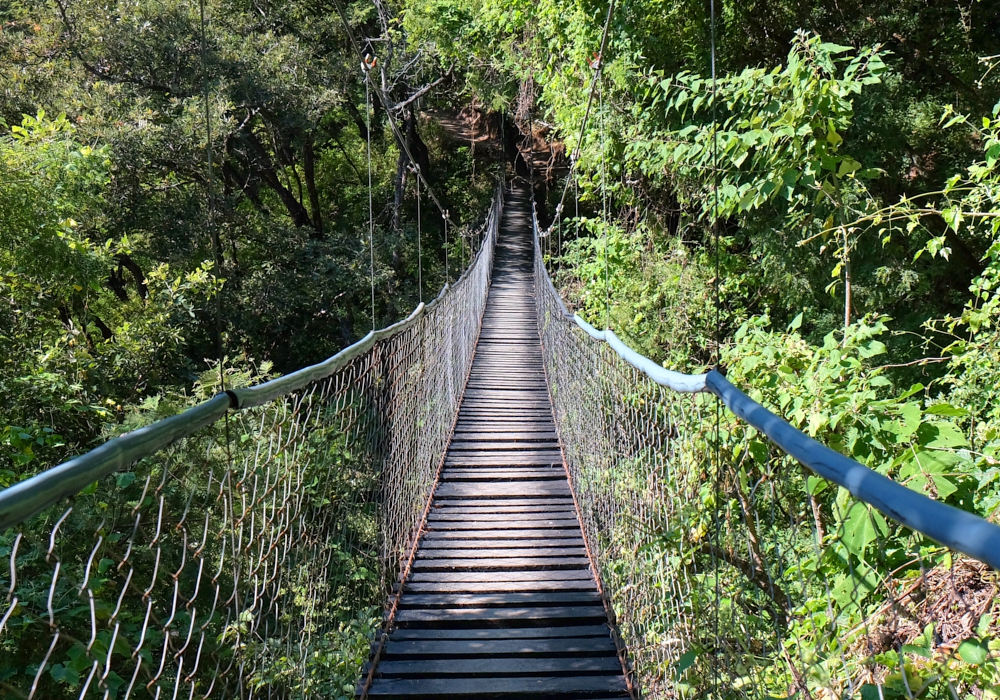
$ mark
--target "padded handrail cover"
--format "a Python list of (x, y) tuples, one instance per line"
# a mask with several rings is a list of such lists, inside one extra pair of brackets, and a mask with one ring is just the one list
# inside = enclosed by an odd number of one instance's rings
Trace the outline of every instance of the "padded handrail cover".
[(176, 440), (189, 435), (221, 418), (230, 409), (231, 399), (227, 394), (220, 394), (209, 400), (175, 415), (111, 440), (95, 449), (0, 491), (0, 530), (13, 526), (34, 515), (65, 497), (74, 495), (98, 479), (126, 467), (133, 462), (166, 446)]
[[(379, 331), (369, 332), (365, 337), (322, 362), (256, 386), (231, 390), (177, 414), (111, 440), (95, 449), (0, 491), (0, 531), (21, 522), (61, 499), (74, 495), (96, 480), (125, 468), (130, 464), (218, 420), (231, 408), (243, 409), (261, 405), (332, 375), (355, 358), (371, 349), (377, 341), (393, 336), (411, 326), (430, 306), (420, 303), (408, 318)], [(450, 287), (446, 284), (441, 295)]]
[(966, 554), (1000, 571), (1000, 527), (976, 515), (942, 503), (910, 489), (811, 438), (748, 397), (715, 369), (707, 374), (707, 389), (720, 398), (734, 414), (765, 434), (775, 445), (820, 476), (847, 489), (856, 498), (871, 505), (890, 518), (952, 549)]
[(690, 375), (664, 368), (630, 348), (618, 338), (610, 329), (600, 332), (577, 315), (573, 315), (573, 319), (588, 335), (597, 340), (602, 340), (608, 343), (623, 360), (641, 371), (655, 382), (681, 393), (698, 393), (706, 390), (706, 374), (696, 375)]
[[(0, 530), (14, 526), (66, 497), (74, 496), (93, 482), (115, 472), (179, 439), (186, 437), (221, 418), (230, 409), (244, 409), (262, 405), (330, 376), (373, 347), (375, 343), (404, 331), (438, 303), (448, 290), (462, 282), (473, 268), (471, 263), (455, 283), (444, 285), (436, 298), (428, 304), (420, 303), (406, 319), (379, 330), (369, 332), (365, 337), (322, 362), (256, 386), (230, 390), (182, 412), (116, 438), (84, 454), (51, 468), (0, 491)], [(484, 229), (499, 215), (499, 208), (502, 204), (502, 185), (498, 190)]]
[[(255, 386), (232, 390), (237, 398), (237, 408), (243, 409), (262, 405), (329, 376), (345, 366), (356, 357), (368, 351), (379, 341), (401, 332), (412, 325), (430, 305), (420, 303), (412, 313), (404, 320), (380, 330), (370, 332), (362, 339), (322, 362), (296, 371), (273, 380)], [(440, 294), (444, 294), (448, 287), (447, 283)]]
[[(1000, 571), (1000, 527), (976, 515), (937, 501), (910, 489), (811, 438), (751, 399), (731, 383), (717, 369), (702, 375), (689, 375), (666, 369), (628, 347), (609, 329), (600, 332), (577, 315), (569, 314), (547, 274), (549, 291), (559, 302), (567, 321), (571, 320), (591, 338), (608, 343), (624, 361), (640, 370), (656, 383), (682, 393), (710, 392), (722, 400), (732, 413), (766, 435), (776, 446), (818, 475), (845, 488), (856, 498), (872, 506), (893, 520), (955, 551), (962, 552)], [(540, 255), (536, 218), (534, 222), (536, 255)]]
[(767, 436), (776, 446), (818, 475), (846, 489), (856, 498), (872, 506), (893, 520), (951, 549), (968, 555), (1000, 571), (1000, 527), (976, 515), (932, 499), (908, 488), (811, 438), (751, 399), (715, 369), (704, 375), (688, 375), (664, 369), (627, 346), (609, 330), (599, 331), (578, 316), (573, 316), (575, 323), (593, 339), (607, 342), (623, 360), (642, 371), (654, 381), (676, 391), (690, 393), (706, 391), (718, 396), (732, 413)]

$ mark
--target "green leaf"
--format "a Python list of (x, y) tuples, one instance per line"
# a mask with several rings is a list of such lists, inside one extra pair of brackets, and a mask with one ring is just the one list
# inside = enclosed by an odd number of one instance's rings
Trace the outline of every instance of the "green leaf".
[(818, 495), (828, 488), (830, 484), (827, 480), (816, 476), (808, 476), (806, 482), (806, 492), (811, 495)]
[(691, 648), (683, 653), (676, 663), (677, 675), (680, 676), (689, 668), (693, 665), (698, 655), (696, 651)]
[(841, 540), (851, 553), (861, 557), (872, 541), (881, 536), (885, 536), (888, 532), (888, 527), (882, 515), (865, 504), (860, 502), (854, 502), (843, 524), (843, 530)]
[(981, 665), (985, 663), (989, 654), (987, 647), (982, 641), (974, 638), (970, 638), (965, 640), (958, 645), (958, 653), (962, 660), (973, 665)]
[(766, 464), (769, 451), (768, 446), (762, 442), (757, 440), (751, 440), (748, 447), (751, 454), (756, 462), (762, 466)]
[(949, 227), (956, 231), (958, 231), (963, 219), (962, 213), (960, 209), (956, 207), (951, 207), (943, 210), (942, 209), (941, 216)]
[(126, 488), (135, 481), (136, 477), (135, 472), (124, 472), (116, 476), (116, 483), (119, 488)]
[(832, 54), (846, 53), (852, 50), (851, 46), (842, 45), (825, 42), (819, 45), (819, 50)]
[[(924, 477), (906, 485), (918, 491), (935, 489), (939, 499), (945, 499), (958, 489), (953, 482), (945, 476), (953, 471), (953, 466), (961, 460), (955, 453), (930, 450), (921, 447), (909, 450), (909, 458), (903, 461), (899, 473), (901, 480), (908, 480), (915, 476)], [(921, 432), (928, 426), (921, 426)]]
[(885, 425), (887, 430), (896, 434), (899, 438), (904, 439), (914, 434), (920, 426), (922, 414), (921, 407), (918, 402), (909, 402), (897, 408), (900, 416), (900, 421)]
[(923, 446), (941, 449), (963, 447), (968, 445), (966, 437), (957, 427), (950, 423), (942, 421), (933, 421), (922, 424), (917, 434), (918, 442)]
[(915, 383), (905, 392), (896, 398), (899, 400), (902, 400), (924, 390), (925, 386), (919, 383)]
[(801, 327), (803, 318), (803, 312), (800, 312), (789, 324), (787, 328), (788, 331), (798, 330)]
[(926, 414), (937, 415), (949, 417), (963, 417), (970, 414), (967, 410), (954, 406), (948, 403), (937, 403), (924, 410)]
[(903, 645), (902, 648), (903, 653), (914, 654), (922, 656), (928, 659), (932, 657), (931, 651), (927, 648), (921, 646), (911, 645)]
[(860, 169), (862, 164), (848, 157), (841, 162), (837, 172), (838, 176), (843, 177)]

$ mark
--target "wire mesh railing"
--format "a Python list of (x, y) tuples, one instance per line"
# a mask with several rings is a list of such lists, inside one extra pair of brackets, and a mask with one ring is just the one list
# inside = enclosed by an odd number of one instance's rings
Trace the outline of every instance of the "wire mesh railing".
[(994, 697), (1000, 685), (998, 650), (1000, 527), (913, 491), (813, 441), (748, 398), (716, 371), (698, 377), (669, 372), (630, 350), (610, 332), (599, 332), (569, 314), (547, 275), (536, 224), (535, 276), (539, 325), (556, 420), (589, 549), (629, 658), (634, 685), (649, 698), (862, 698), (866, 700)]
[(459, 280), (404, 321), (370, 335), (325, 362), (252, 388), (232, 390), (188, 411), (112, 441), (94, 451), (0, 492), (1, 589), (7, 597), (0, 614), (0, 696), (7, 698), (298, 698), (350, 696), (386, 595), (406, 565), (447, 444), (471, 362), (487, 294), (503, 198), (498, 188), (477, 257)]

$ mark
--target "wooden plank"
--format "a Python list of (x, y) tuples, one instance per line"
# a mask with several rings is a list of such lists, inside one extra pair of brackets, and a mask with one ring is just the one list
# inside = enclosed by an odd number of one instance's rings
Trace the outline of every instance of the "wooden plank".
[(469, 451), (520, 450), (541, 448), (546, 449), (559, 449), (559, 444), (553, 432), (550, 437), (542, 438), (535, 436), (530, 439), (509, 439), (507, 434), (497, 434), (497, 438), (487, 439), (468, 439), (463, 434), (454, 437), (448, 451)]
[(473, 443), (465, 443), (461, 446), (451, 448), (447, 453), (451, 456), (474, 456), (481, 455), (488, 456), (511, 455), (518, 456), (526, 454), (551, 453), (562, 454), (557, 442), (508, 443), (493, 442), (479, 444)]
[(448, 530), (454, 531), (459, 530), (516, 530), (529, 528), (535, 530), (561, 529), (568, 528), (577, 532), (581, 531), (575, 519), (560, 519), (510, 520), (506, 522), (500, 521), (481, 520), (477, 518), (458, 521), (428, 521), (428, 529), (433, 531)]
[(442, 539), (427, 541), (423, 542), (420, 549), (431, 551), (451, 549), (490, 548), (504, 548), (508, 549), (525, 548), (556, 548), (561, 549), (582, 548), (584, 544), (582, 537), (568, 539), (559, 539), (553, 540), (541, 538), (529, 539)]
[(504, 698), (585, 698), (628, 697), (626, 684), (622, 676), (609, 674), (591, 676), (502, 678), (487, 683), (478, 678), (390, 679), (376, 679), (368, 693), (371, 698), (475, 698), (479, 700), (498, 700)]
[(525, 656), (529, 655), (564, 656), (574, 655), (587, 656), (614, 655), (616, 651), (612, 638), (604, 637), (521, 639), (419, 640), (394, 641), (391, 637), (386, 644), (386, 658), (411, 657), (415, 656), (428, 657), (441, 657), (456, 656), (469, 657), (502, 655), (507, 656)]
[(441, 481), (454, 482), (506, 481), (523, 480), (550, 480), (565, 479), (565, 473), (562, 469), (549, 466), (530, 465), (523, 467), (506, 462), (494, 467), (485, 467), (481, 465), (475, 465), (479, 468), (467, 468), (460, 466), (446, 465), (440, 476)]
[(466, 498), (478, 496), (496, 496), (501, 497), (524, 496), (553, 497), (552, 496), (570, 495), (568, 483), (562, 482), (535, 481), (508, 483), (448, 483), (440, 484), (434, 493), (437, 498)]
[(485, 506), (478, 507), (472, 506), (448, 507), (448, 501), (444, 501), (442, 505), (434, 506), (429, 513), (429, 518), (445, 518), (473, 516), (479, 516), (479, 519), (495, 519), (515, 520), (541, 518), (576, 518), (576, 512), (571, 508), (549, 505), (501, 506), (497, 507)]
[(446, 457), (445, 464), (459, 464), (474, 465), (485, 464), (508, 465), (562, 465), (562, 454), (560, 450), (554, 450), (541, 447), (534, 447), (529, 449), (519, 450), (459, 451), (449, 451)]
[(531, 522), (539, 520), (567, 520), (576, 521), (575, 511), (567, 509), (559, 511), (553, 510), (546, 510), (529, 512), (488, 513), (472, 511), (466, 508), (455, 512), (451, 510), (444, 511), (440, 510), (432, 510), (428, 515), (428, 522), (459, 521), (473, 520), (478, 521), (495, 521), (508, 524), (514, 519), (520, 523)]
[(586, 552), (583, 547), (577, 548), (520, 548), (514, 549), (508, 548), (428, 549), (421, 548), (417, 553), (415, 560), (455, 558), (464, 558), (469, 560), (482, 559), (522, 558), (539, 557), (561, 557), (566, 556), (586, 558)]
[(409, 581), (416, 583), (425, 582), (500, 582), (531, 581), (536, 582), (566, 580), (583, 580), (595, 582), (589, 569), (578, 569), (576, 570), (554, 570), (550, 571), (520, 570), (489, 572), (466, 571), (450, 572), (414, 571)]
[(493, 508), (501, 509), (511, 507), (531, 507), (562, 506), (573, 508), (574, 504), (571, 497), (557, 497), (544, 499), (536, 498), (529, 499), (521, 498), (499, 499), (500, 498), (488, 499), (452, 500), (435, 503), (432, 508), (458, 508), (462, 507)]
[(502, 530), (490, 529), (468, 530), (432, 530), (423, 535), (425, 539), (533, 539), (539, 538), (558, 539), (576, 539), (582, 536), (579, 527), (572, 528), (543, 530), (537, 529), (512, 529)]
[(406, 595), (401, 598), (401, 606), (408, 608), (461, 607), (530, 606), (548, 606), (556, 604), (584, 603), (602, 605), (599, 594), (595, 591), (557, 592), (528, 592), (493, 594), (414, 594)]
[(466, 628), (454, 630), (438, 629), (402, 629), (393, 631), (388, 638), (395, 641), (412, 640), (482, 639), (494, 640), (507, 639), (526, 639), (572, 637), (595, 637), (610, 638), (610, 629), (606, 624), (589, 626), (539, 627), (523, 628)]
[(595, 581), (589, 577), (584, 579), (566, 580), (520, 581), (492, 581), (470, 582), (466, 581), (446, 582), (414, 582), (406, 584), (404, 590), (408, 592), (423, 593), (454, 593), (459, 594), (478, 593), (541, 592), (596, 591)]
[(559, 443), (552, 439), (540, 440), (511, 440), (507, 439), (475, 440), (463, 439), (459, 441), (453, 441), (452, 446), (449, 450), (450, 453), (469, 453), (473, 452), (490, 453), (496, 451), (520, 451), (540, 449), (547, 451), (559, 451)]
[(598, 674), (621, 672), (620, 660), (612, 657), (555, 658), (512, 658), (385, 661), (378, 667), (381, 678), (437, 678), (460, 677), (470, 678), (502, 675), (515, 677), (520, 676)]
[(467, 569), (471, 569), (480, 571), (514, 569), (521, 570), (556, 569), (587, 569), (590, 564), (588, 557), (568, 557), (522, 557), (471, 559), (454, 558), (428, 559), (416, 559), (412, 568), (413, 572), (422, 571), (449, 571)]
[(518, 444), (530, 445), (534, 443), (555, 441), (558, 434), (540, 428), (534, 431), (528, 430), (519, 432), (511, 431), (500, 432), (494, 431), (490, 428), (485, 428), (481, 430), (455, 430), (454, 439), (462, 444), (477, 444), (481, 442), (486, 442), (508, 440)]
[(555, 430), (555, 425), (551, 422), (528, 421), (511, 418), (507, 419), (494, 418), (490, 420), (468, 419), (460, 418), (456, 426), (457, 431), (468, 432), (468, 431), (509, 432), (514, 433), (532, 431), (540, 433), (549, 433)]

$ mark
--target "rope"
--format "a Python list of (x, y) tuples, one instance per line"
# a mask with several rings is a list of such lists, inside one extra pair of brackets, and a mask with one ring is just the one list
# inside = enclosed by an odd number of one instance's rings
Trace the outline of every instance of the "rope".
[(555, 218), (559, 217), (562, 211), (570, 180), (575, 174), (593, 101), (595, 87), (599, 78), (602, 74), (603, 68), (603, 59), (607, 44), (611, 19), (613, 15), (616, 0), (611, 0), (603, 29), (599, 52), (590, 66), (595, 70), (591, 83), (588, 100), (577, 143), (571, 155), (571, 167), (558, 205), (555, 211)]

